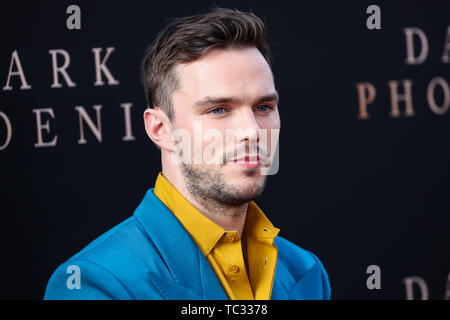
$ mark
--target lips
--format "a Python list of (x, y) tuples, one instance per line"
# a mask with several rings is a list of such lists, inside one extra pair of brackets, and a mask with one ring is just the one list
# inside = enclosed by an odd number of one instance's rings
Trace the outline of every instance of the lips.
[(234, 161), (233, 162), (239, 165), (249, 168), (258, 168), (261, 166), (261, 162), (259, 156), (245, 156), (240, 158), (234, 159)]
[(260, 159), (258, 155), (256, 156), (246, 156), (239, 158), (235, 159), (234, 162), (255, 163), (259, 163), (260, 161)]

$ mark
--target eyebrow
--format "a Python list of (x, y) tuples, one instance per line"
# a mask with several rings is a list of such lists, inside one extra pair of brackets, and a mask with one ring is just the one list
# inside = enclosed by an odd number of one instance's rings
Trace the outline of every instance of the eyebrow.
[[(234, 97), (216, 97), (206, 96), (200, 100), (195, 103), (194, 104), (195, 107), (202, 107), (217, 104), (229, 103), (238, 104), (243, 102), (238, 98)], [(275, 93), (268, 94), (257, 98), (256, 103), (257, 104), (268, 101), (279, 101), (279, 96), (278, 92), (273, 92)]]

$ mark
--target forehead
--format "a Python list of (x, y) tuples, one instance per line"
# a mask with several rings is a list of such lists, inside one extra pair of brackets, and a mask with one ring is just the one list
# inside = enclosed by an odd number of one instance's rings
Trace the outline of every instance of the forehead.
[(176, 70), (180, 86), (178, 90), (174, 93), (174, 103), (181, 100), (185, 103), (190, 100), (194, 100), (207, 96), (230, 96), (237, 97), (243, 100), (250, 100), (257, 96), (264, 95), (275, 91), (273, 76), (268, 64), (257, 48), (252, 47), (241, 49), (214, 49), (194, 62), (187, 64), (177, 65)]

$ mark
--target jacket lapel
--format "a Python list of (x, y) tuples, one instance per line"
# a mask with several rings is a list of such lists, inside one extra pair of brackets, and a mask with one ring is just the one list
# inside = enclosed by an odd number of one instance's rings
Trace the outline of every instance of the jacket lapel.
[(290, 273), (286, 270), (281, 261), (278, 261), (272, 293), (272, 300), (320, 300), (324, 299), (326, 294), (320, 282), (322, 279), (321, 271), (322, 273), (321, 265), (317, 263), (301, 275), (298, 279), (294, 279)]
[(274, 279), (273, 287), (272, 289), (271, 300), (289, 300), (290, 298), (287, 291), (284, 288), (280, 281), (279, 277), (275, 276)]
[(143, 200), (133, 214), (141, 224), (155, 245), (159, 252), (170, 273), (169, 277), (160, 275), (153, 272), (149, 272), (149, 279), (160, 292), (164, 298), (171, 300), (193, 299), (212, 299), (216, 300), (228, 298), (210, 265), (188, 233), (173, 214), (153, 193), (154, 188), (150, 188), (147, 192)]
[(197, 248), (199, 255), (200, 272), (202, 291), (203, 289), (203, 298), (207, 300), (228, 300), (228, 297), (224, 291), (219, 281), (212, 268), (206, 259), (198, 248)]

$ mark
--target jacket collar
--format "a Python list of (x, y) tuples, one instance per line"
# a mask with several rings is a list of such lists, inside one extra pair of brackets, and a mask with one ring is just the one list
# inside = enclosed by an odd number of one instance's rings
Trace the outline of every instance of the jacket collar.
[(176, 217), (172, 213), (153, 193), (154, 188), (150, 188), (146, 193), (144, 199), (135, 211), (134, 215), (154, 243), (170, 272), (172, 279), (164, 279), (160, 276), (156, 274), (149, 275), (153, 281), (167, 299), (198, 299), (217, 300), (228, 299), (228, 298), (214, 272), (209, 264), (195, 243)]

